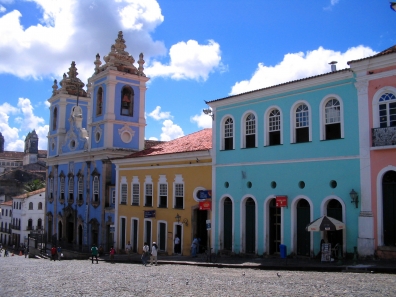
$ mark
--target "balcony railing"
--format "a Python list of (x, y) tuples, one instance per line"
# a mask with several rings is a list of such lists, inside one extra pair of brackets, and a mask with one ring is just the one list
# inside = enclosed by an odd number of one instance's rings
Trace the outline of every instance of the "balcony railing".
[(1, 232), (11, 234), (11, 228), (7, 228), (4, 227), (0, 228), (0, 230)]
[(17, 230), (21, 230), (21, 226), (15, 225), (11, 225), (11, 229)]
[(27, 226), (26, 229), (28, 231), (33, 230), (33, 226)]
[(372, 146), (375, 147), (387, 146), (396, 145), (396, 127), (387, 127), (383, 128), (373, 128), (372, 131)]

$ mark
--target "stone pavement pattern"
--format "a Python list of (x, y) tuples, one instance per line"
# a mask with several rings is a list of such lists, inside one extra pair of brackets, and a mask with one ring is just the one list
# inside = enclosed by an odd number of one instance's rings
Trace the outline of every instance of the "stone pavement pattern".
[(0, 257), (0, 296), (149, 296), (395, 296), (396, 288), (396, 276), (391, 274), (360, 273), (309, 272), (289, 271), (279, 271), (280, 277), (277, 276), (277, 271), (250, 269), (220, 268), (164, 264), (156, 266), (146, 266), (136, 264), (99, 262), (99, 264), (92, 264), (89, 260), (52, 261), (41, 259), (27, 259), (23, 257), (15, 256), (6, 258)]

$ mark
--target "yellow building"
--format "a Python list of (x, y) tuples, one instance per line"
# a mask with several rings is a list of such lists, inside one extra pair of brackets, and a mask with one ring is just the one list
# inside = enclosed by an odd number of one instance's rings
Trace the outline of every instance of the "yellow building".
[[(125, 157), (111, 160), (116, 166), (116, 198), (114, 235), (115, 247), (121, 252), (125, 250), (126, 245), (130, 242), (133, 252), (141, 253), (145, 241), (151, 246), (156, 241), (160, 251), (170, 255), (175, 253), (174, 235), (179, 236), (181, 242), (180, 253), (184, 255), (190, 255), (190, 249), (193, 238), (196, 234), (201, 240), (200, 245), (205, 247), (209, 242), (209, 236), (206, 226), (206, 221), (211, 219), (211, 199), (204, 199), (211, 196), (212, 174), (212, 161), (211, 157), (212, 139), (212, 129), (205, 129), (198, 132), (167, 142), (162, 143)], [(199, 210), (204, 207), (210, 210)]]

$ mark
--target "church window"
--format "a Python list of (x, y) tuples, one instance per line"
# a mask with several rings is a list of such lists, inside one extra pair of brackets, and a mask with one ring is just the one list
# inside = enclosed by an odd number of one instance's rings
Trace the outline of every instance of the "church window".
[(60, 179), (60, 199), (63, 199), (61, 200), (65, 199), (65, 179), (66, 178), (62, 177)]
[(133, 116), (134, 100), (134, 93), (132, 88), (130, 87), (124, 87), (121, 92), (121, 115), (128, 116)]
[(98, 176), (94, 176), (93, 183), (93, 200), (94, 202), (98, 202), (99, 200), (99, 181)]
[(69, 200), (73, 200), (74, 198), (74, 177), (71, 176), (69, 179)]
[(78, 198), (79, 200), (83, 200), (83, 177), (81, 176), (79, 176), (78, 181)]
[(57, 128), (57, 107), (55, 107), (53, 111), (53, 117), (52, 121), (53, 120), (52, 124), (53, 130), (56, 130)]
[(102, 87), (99, 87), (97, 94), (97, 98), (96, 115), (98, 116), (102, 115), (102, 111), (103, 97), (103, 91)]

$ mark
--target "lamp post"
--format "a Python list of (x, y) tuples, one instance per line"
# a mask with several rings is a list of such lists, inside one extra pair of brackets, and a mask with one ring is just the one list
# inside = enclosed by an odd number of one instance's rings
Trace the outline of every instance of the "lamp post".
[(356, 207), (357, 208), (358, 208), (358, 204), (359, 200), (358, 201), (358, 196), (357, 192), (353, 191), (355, 190), (353, 188), (349, 194), (351, 198), (351, 203), (355, 203)]

